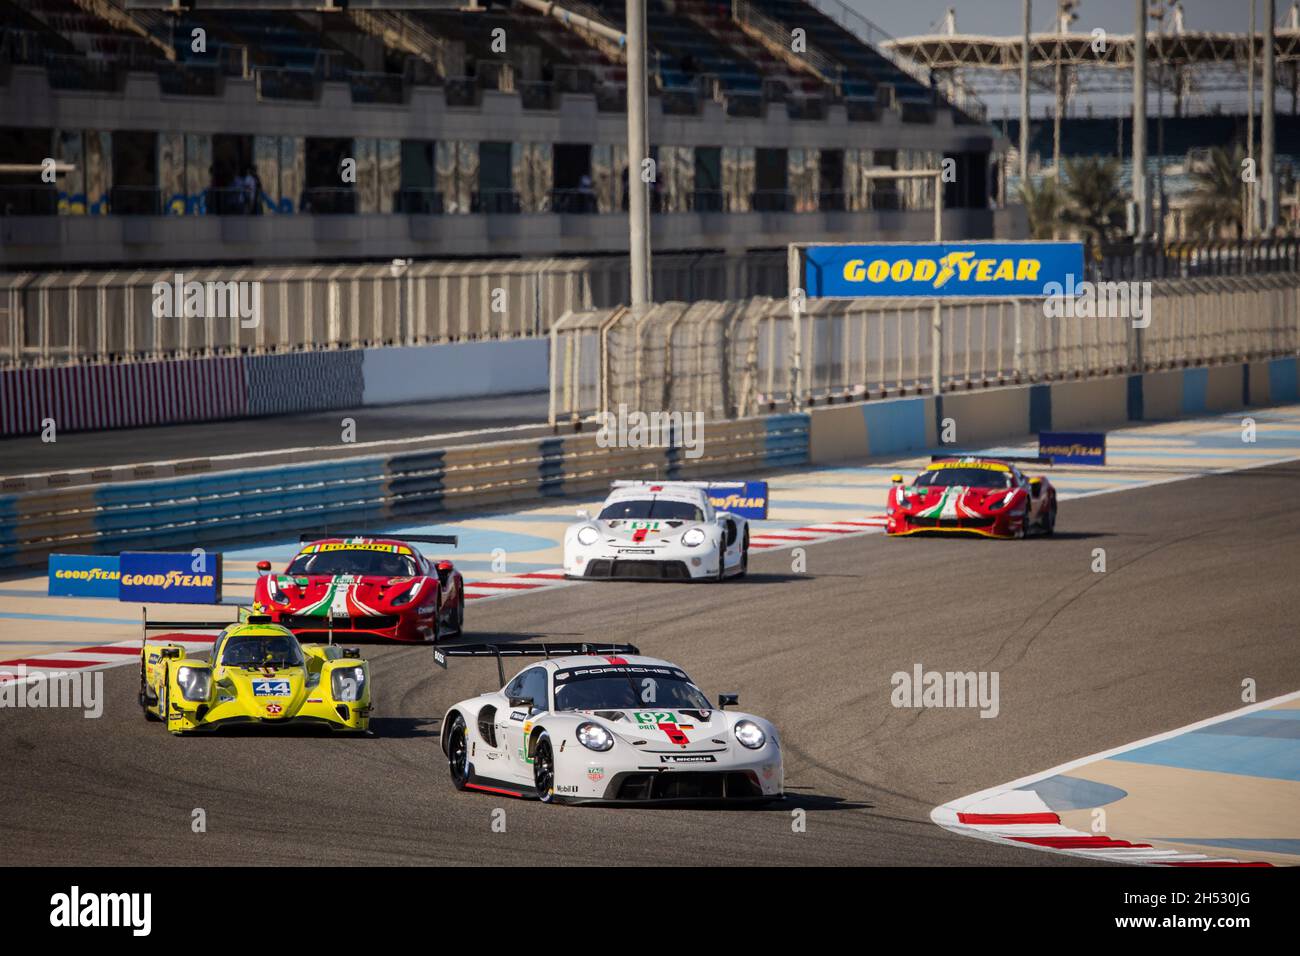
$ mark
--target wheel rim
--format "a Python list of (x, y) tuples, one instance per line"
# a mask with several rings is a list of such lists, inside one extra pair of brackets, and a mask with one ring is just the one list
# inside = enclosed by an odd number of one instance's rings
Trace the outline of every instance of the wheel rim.
[(543, 799), (548, 799), (552, 794), (554, 782), (554, 774), (551, 749), (548, 741), (541, 741), (534, 754), (535, 779), (536, 788)]
[(458, 725), (453, 732), (449, 757), (449, 765), (451, 776), (455, 782), (462, 782), (468, 778), (468, 750), (464, 725)]
[(163, 678), (158, 697), (158, 707), (160, 719), (165, 722), (169, 722), (169, 675), (164, 671)]

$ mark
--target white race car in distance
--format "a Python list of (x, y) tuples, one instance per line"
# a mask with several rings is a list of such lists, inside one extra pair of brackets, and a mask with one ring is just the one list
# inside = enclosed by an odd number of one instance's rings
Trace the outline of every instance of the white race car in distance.
[[(743, 577), (747, 571), (749, 542), (748, 519), (733, 511), (716, 508), (708, 490), (743, 488), (741, 483), (617, 481), (596, 517), (579, 510), (580, 521), (567, 528), (564, 538), (564, 570), (566, 577), (590, 579), (626, 579), (683, 581), (700, 580), (721, 581), (730, 576)], [(719, 500), (736, 502), (743, 507), (744, 501), (734, 494)]]
[[(738, 702), (735, 695), (721, 695), (716, 709), (680, 668), (665, 661), (641, 656), (632, 645), (560, 644), (449, 645), (435, 650), (435, 661), (445, 669), (449, 657), (495, 657), (503, 689), (454, 704), (443, 717), (441, 739), (454, 787), (553, 803), (762, 802), (782, 799), (784, 782), (780, 745), (775, 727), (761, 718), (723, 709)], [(505, 682), (502, 657), (544, 657)]]

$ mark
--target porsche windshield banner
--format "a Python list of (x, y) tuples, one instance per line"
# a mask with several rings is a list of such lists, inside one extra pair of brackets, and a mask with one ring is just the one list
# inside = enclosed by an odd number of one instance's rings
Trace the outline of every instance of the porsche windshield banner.
[(939, 243), (810, 246), (804, 249), (804, 287), (809, 298), (918, 297), (1045, 296), (1045, 288), (1055, 282), (1064, 288), (1072, 275), (1077, 283), (1084, 277), (1083, 246), (1077, 242), (947, 242)]

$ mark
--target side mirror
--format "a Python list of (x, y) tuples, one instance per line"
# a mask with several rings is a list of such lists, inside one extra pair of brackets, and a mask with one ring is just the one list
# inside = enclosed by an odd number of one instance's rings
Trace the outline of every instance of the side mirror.
[(272, 569), (271, 561), (265, 560), (260, 560), (256, 566), (258, 571), (262, 573), (269, 573)]
[(578, 518), (586, 520), (590, 520), (590, 512), (586, 509), (577, 509), (576, 514)]
[(181, 648), (177, 647), (164, 647), (161, 651), (161, 657), (164, 659), (180, 659), (181, 655)]
[(1031, 495), (1035, 498), (1041, 497), (1042, 489), (1041, 479), (1037, 478), (1032, 478), (1030, 482)]
[(728, 694), (720, 694), (718, 698), (718, 706), (720, 710), (725, 710), (727, 706), (734, 706), (738, 705), (738, 694), (734, 693)]
[(891, 482), (895, 484), (903, 484), (903, 476), (899, 474), (895, 474), (891, 476)]
[(360, 648), (354, 647), (347, 647), (342, 649), (342, 654), (343, 658), (358, 659), (360, 658)]

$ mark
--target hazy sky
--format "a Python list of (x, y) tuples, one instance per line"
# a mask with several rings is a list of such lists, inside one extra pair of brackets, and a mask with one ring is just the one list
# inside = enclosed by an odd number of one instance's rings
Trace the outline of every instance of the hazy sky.
[[(843, 0), (888, 33), (900, 37), (933, 32), (949, 7), (955, 8), (959, 32), (1005, 34), (1019, 33), (1023, 0)], [(1185, 23), (1188, 30), (1245, 31), (1249, 21), (1249, 0), (1183, 0)], [(1097, 27), (1118, 33), (1132, 33), (1136, 0), (1079, 0), (1074, 31), (1087, 32)], [(1056, 0), (1032, 0), (1033, 30), (1045, 32), (1053, 27)], [(1291, 0), (1276, 0), (1277, 16), (1280, 23), (1291, 6)], [(1259, 22), (1262, 26), (1265, 0), (1257, 0)]]

